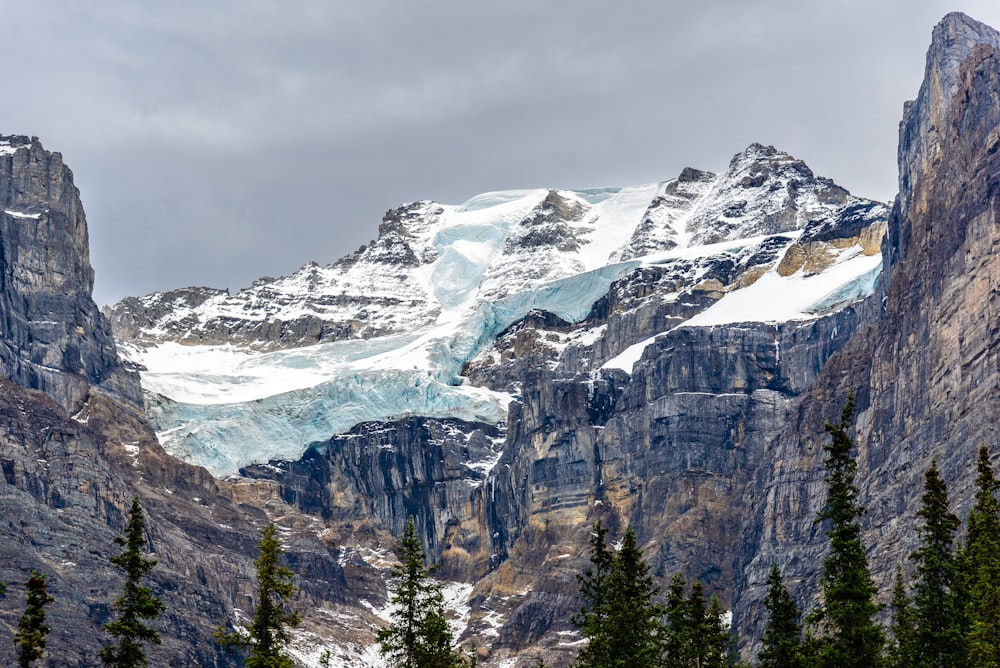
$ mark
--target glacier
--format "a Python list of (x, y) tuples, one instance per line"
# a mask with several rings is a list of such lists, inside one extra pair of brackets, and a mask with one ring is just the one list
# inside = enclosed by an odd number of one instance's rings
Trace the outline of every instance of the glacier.
[[(461, 375), (465, 364), (490, 347), (500, 333), (533, 311), (547, 311), (570, 323), (582, 322), (615, 281), (642, 267), (693, 259), (736, 258), (767, 242), (787, 250), (817, 220), (834, 218), (838, 209), (861, 201), (846, 194), (830, 200), (830, 183), (819, 180), (822, 190), (793, 186), (807, 167), (772, 148), (755, 145), (735, 157), (728, 172), (716, 175), (691, 169), (672, 181), (620, 188), (500, 191), (478, 195), (459, 205), (418, 202), (389, 213), (377, 240), (348, 259), (325, 268), (311, 263), (291, 277), (262, 280), (235, 295), (213, 293), (196, 305), (178, 300), (134, 339), (120, 343), (121, 353), (140, 368), (149, 417), (166, 451), (209, 470), (216, 477), (234, 476), (247, 464), (298, 458), (308, 448), (363, 422), (391, 420), (412, 415), (504, 424), (512, 394), (469, 385)], [(853, 246), (839, 249), (824, 271), (781, 276), (773, 266), (750, 284), (730, 291), (681, 326), (712, 326), (739, 321), (781, 321), (811, 318), (872, 292), (882, 258)], [(342, 324), (348, 338), (273, 350), (257, 341), (204, 344), (198, 339), (211, 323), (261, 323), (256, 328), (306, 317)], [(628, 371), (652, 338), (634, 346), (603, 365)], [(767, 161), (768, 187), (746, 186)], [(169, 298), (153, 295), (140, 301), (145, 309)], [(360, 311), (368, 329), (357, 327)]]

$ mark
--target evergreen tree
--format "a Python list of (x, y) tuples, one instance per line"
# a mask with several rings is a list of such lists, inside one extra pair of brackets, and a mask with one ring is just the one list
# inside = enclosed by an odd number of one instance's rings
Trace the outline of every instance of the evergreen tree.
[(261, 531), (262, 538), (258, 545), (261, 554), (255, 562), (257, 572), (257, 605), (248, 630), (228, 634), (220, 626), (215, 632), (216, 639), (226, 647), (248, 650), (246, 668), (291, 668), (295, 665), (283, 650), (290, 640), (289, 629), (298, 626), (300, 619), (299, 611), (287, 609), (298, 590), (293, 581), (294, 573), (282, 563), (281, 557), (284, 551), (277, 537), (277, 528), (273, 522)]
[(810, 617), (822, 632), (815, 637), (819, 664), (825, 668), (869, 668), (880, 665), (881, 652), (884, 641), (882, 630), (874, 620), (878, 609), (874, 599), (876, 591), (869, 572), (866, 555), (862, 546), (859, 520), (865, 511), (858, 501), (859, 492), (854, 482), (857, 466), (852, 456), (853, 443), (848, 433), (856, 404), (852, 392), (837, 423), (827, 423), (826, 430), (832, 435), (831, 443), (823, 447), (827, 454), (825, 462), (827, 498), (826, 507), (818, 514), (817, 521), (828, 522), (829, 553), (824, 560), (820, 583), (822, 604)]
[(583, 603), (579, 611), (570, 619), (588, 642), (581, 650), (576, 660), (576, 665), (582, 668), (596, 668), (609, 665), (610, 658), (609, 635), (607, 621), (609, 604), (608, 597), (613, 557), (606, 544), (607, 531), (599, 518), (594, 524), (591, 539), (590, 565), (583, 574), (577, 576), (580, 593)]
[(893, 643), (889, 650), (888, 664), (890, 668), (910, 668), (916, 664), (915, 632), (912, 605), (906, 590), (901, 567), (897, 566), (892, 597), (890, 605), (892, 613), (891, 624), (891, 631)]
[(429, 579), (430, 570), (424, 565), (426, 554), (416, 532), (413, 518), (409, 517), (400, 546), (402, 562), (392, 570), (397, 582), (395, 592), (391, 600), (394, 606), (391, 625), (377, 633), (381, 653), (391, 666), (402, 668), (450, 668), (463, 665), (464, 661), (452, 646), (452, 636), (444, 616), (443, 598), (440, 586)]
[(768, 590), (765, 606), (768, 613), (768, 619), (761, 642), (762, 646), (759, 656), (761, 668), (806, 668), (802, 650), (802, 633), (800, 625), (800, 611), (782, 581), (778, 565), (774, 562), (768, 578)]
[(26, 584), (27, 594), (25, 610), (18, 623), (18, 629), (13, 638), (14, 643), (18, 646), (18, 660), (20, 668), (30, 668), (34, 662), (42, 657), (46, 646), (46, 637), (50, 631), (50, 627), (45, 624), (46, 615), (44, 607), (55, 599), (46, 592), (46, 576), (33, 570)]
[(685, 585), (683, 577), (676, 573), (669, 585), (665, 607), (666, 627), (660, 632), (664, 634), (665, 659), (660, 665), (670, 668), (722, 668), (736, 664), (732, 650), (733, 640), (723, 621), (724, 611), (718, 598), (713, 596), (710, 603), (706, 604), (703, 584), (697, 581), (692, 584), (690, 596), (685, 597)]
[(692, 662), (691, 649), (695, 642), (689, 623), (690, 608), (685, 593), (685, 584), (683, 576), (679, 573), (675, 573), (668, 588), (665, 609), (666, 624), (665, 639), (665, 645), (666, 655), (664, 664), (666, 668), (686, 668)]
[(629, 525), (623, 537), (621, 549), (613, 556), (609, 580), (608, 607), (605, 623), (609, 654), (607, 663), (603, 664), (611, 668), (652, 668), (659, 665), (662, 652), (661, 618), (663, 614), (662, 606), (654, 601), (659, 589), (654, 583), (648, 568), (637, 545), (634, 530)]
[(968, 655), (968, 665), (975, 667), (1000, 666), (1000, 506), (996, 498), (998, 484), (990, 464), (988, 448), (981, 446), (977, 463), (976, 502), (968, 517), (966, 545), (961, 552), (961, 565), (965, 620), (967, 624), (966, 638)]
[(960, 524), (957, 516), (948, 510), (947, 488), (933, 459), (925, 477), (925, 486), (918, 515), (922, 522), (919, 528), (920, 546), (910, 557), (916, 563), (913, 605), (914, 633), (916, 653), (916, 665), (939, 668), (964, 665), (964, 646), (959, 604), (955, 596), (957, 569), (953, 546), (954, 534)]
[(106, 631), (118, 640), (118, 644), (105, 647), (98, 652), (98, 656), (105, 665), (121, 668), (130, 668), (148, 665), (143, 649), (144, 643), (160, 644), (159, 631), (144, 624), (142, 620), (151, 620), (156, 618), (164, 608), (163, 604), (150, 588), (140, 585), (140, 581), (150, 572), (157, 562), (142, 555), (142, 549), (145, 543), (145, 523), (138, 497), (133, 497), (124, 537), (115, 537), (115, 543), (124, 547), (123, 552), (109, 559), (116, 569), (124, 573), (126, 578), (120, 596), (112, 604), (118, 616), (116, 620), (105, 624)]
[(691, 640), (690, 653), (690, 665), (694, 668), (725, 668), (729, 658), (729, 635), (722, 622), (723, 610), (717, 596), (712, 596), (709, 604), (706, 604), (703, 584), (696, 580), (692, 585), (691, 594), (688, 600), (688, 614), (686, 622), (688, 629), (688, 635)]

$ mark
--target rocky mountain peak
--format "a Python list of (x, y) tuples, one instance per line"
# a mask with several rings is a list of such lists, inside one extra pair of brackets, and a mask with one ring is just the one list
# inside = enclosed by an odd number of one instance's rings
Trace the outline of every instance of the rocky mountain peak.
[(380, 237), (394, 232), (403, 238), (412, 239), (419, 230), (426, 226), (427, 221), (434, 218), (442, 213), (441, 207), (428, 200), (407, 203), (387, 211), (378, 230)]
[[(912, 192), (920, 175), (928, 170), (928, 165), (940, 151), (942, 134), (945, 130), (945, 119), (960, 84), (962, 66), (968, 59), (981, 59), (983, 49), (1000, 50), (1000, 32), (957, 11), (945, 16), (933, 30), (932, 39), (926, 58), (924, 78), (916, 99), (905, 104), (899, 131), (899, 192)], [(902, 212), (906, 216), (908, 203), (901, 200)], [(890, 263), (895, 264), (896, 258), (891, 256)]]
[(508, 238), (506, 252), (512, 253), (519, 249), (527, 249), (543, 247), (552, 247), (563, 252), (573, 252), (579, 250), (581, 243), (570, 224), (580, 221), (590, 208), (586, 202), (569, 193), (561, 193), (556, 190), (549, 190), (545, 197), (520, 223), (517, 230)]
[(812, 221), (838, 219), (842, 209), (865, 201), (851, 196), (849, 192), (828, 179), (816, 176), (803, 161), (773, 147), (754, 143), (733, 157), (727, 170), (718, 176), (712, 186), (712, 197), (706, 198), (707, 204), (694, 208), (686, 223), (686, 230), (691, 236), (690, 243), (695, 245), (716, 243), (727, 240), (787, 232), (806, 228)]
[(36, 137), (0, 136), (0, 312), (5, 313), (0, 326), (0, 372), (22, 387), (44, 391), (68, 411), (78, 411), (93, 386), (101, 386), (135, 406), (141, 406), (138, 379), (122, 371), (108, 322), (101, 314), (91, 296), (94, 276), (89, 260), (89, 242), (85, 215), (71, 172), (64, 164), (60, 153), (46, 151)]
[(731, 161), (727, 173), (727, 177), (738, 179), (742, 187), (749, 188), (760, 187), (772, 181), (771, 176), (777, 172), (791, 172), (796, 174), (803, 180), (813, 180), (814, 175), (804, 162), (772, 146), (765, 146), (755, 142), (743, 151), (735, 155)]

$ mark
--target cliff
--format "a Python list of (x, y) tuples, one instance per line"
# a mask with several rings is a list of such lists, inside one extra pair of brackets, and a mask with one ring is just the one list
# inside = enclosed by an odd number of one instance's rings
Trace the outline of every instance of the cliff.
[(115, 395), (134, 406), (142, 406), (138, 376), (125, 371), (118, 359), (109, 324), (101, 315), (91, 297), (94, 275), (89, 262), (88, 235), (84, 211), (70, 171), (63, 162), (60, 154), (46, 151), (35, 137), (0, 136), (0, 311), (0, 373), (23, 387), (43, 391), (72, 413), (79, 410), (92, 388)]
[(935, 28), (924, 80), (916, 102), (907, 103), (900, 127), (900, 191), (893, 208), (882, 253), (891, 260), (884, 275), (882, 289), (872, 300), (879, 316), (830, 359), (819, 378), (791, 411), (781, 435), (767, 448), (767, 457), (747, 490), (750, 515), (740, 556), (743, 567), (737, 583), (736, 619), (757, 618), (768, 567), (776, 559), (804, 601), (816, 590), (815, 566), (825, 546), (812, 521), (822, 499), (821, 440), (823, 420), (834, 419), (850, 388), (856, 391), (859, 403), (856, 423), (861, 499), (868, 507), (864, 535), (876, 583), (887, 596), (896, 564), (905, 566), (916, 539), (914, 531), (923, 475), (932, 457), (936, 457), (956, 509), (963, 518), (971, 503), (976, 450), (986, 444), (995, 458), (1000, 450), (997, 433), (1000, 335), (996, 317), (1000, 296), (1000, 228), (997, 217), (1000, 189), (1000, 108), (994, 95), (1000, 80), (1000, 36), (992, 29), (961, 14), (950, 14)]
[[(107, 560), (119, 550), (113, 539), (122, 532), (132, 495), (138, 495), (146, 512), (150, 544), (159, 562), (149, 581), (167, 606), (158, 624), (164, 644), (148, 651), (153, 666), (232, 666), (238, 662), (212, 642), (213, 627), (232, 619), (234, 605), (248, 606), (252, 594), (256, 535), (271, 517), (281, 517), (306, 600), (329, 612), (346, 598), (384, 601), (385, 589), (378, 571), (353, 560), (314, 532), (308, 518), (280, 502), (272, 486), (247, 482), (236, 486), (217, 482), (205, 471), (167, 456), (145, 418), (138, 374), (119, 359), (109, 324), (92, 301), (93, 272), (90, 265), (85, 215), (70, 172), (58, 154), (46, 151), (36, 139), (0, 136), (0, 373), (0, 517), (0, 580), (9, 586), (0, 612), (0, 636), (12, 637), (23, 605), (23, 585), (32, 569), (45, 573), (54, 602), (48, 608), (48, 666), (96, 666), (98, 649), (109, 640), (102, 630), (123, 580)], [(367, 612), (363, 633), (342, 632), (340, 638), (368, 643), (374, 616)], [(14, 644), (0, 641), (0, 664), (16, 664)], [(316, 624), (311, 619), (302, 632), (305, 639)]]

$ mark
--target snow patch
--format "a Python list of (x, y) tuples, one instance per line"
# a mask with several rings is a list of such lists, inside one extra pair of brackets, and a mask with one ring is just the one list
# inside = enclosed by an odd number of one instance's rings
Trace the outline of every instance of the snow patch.
[(40, 219), (41, 215), (40, 213), (30, 213), (13, 210), (9, 210), (5, 209), (4, 213), (14, 218), (23, 219)]
[(638, 362), (646, 348), (653, 343), (658, 335), (655, 335), (630, 346), (614, 357), (606, 361), (600, 368), (603, 369), (620, 369), (631, 374), (635, 363)]
[(9, 141), (0, 142), (0, 155), (12, 155), (19, 150), (23, 149), (27, 149), (30, 147), (27, 145), (12, 146)]
[(785, 278), (772, 269), (748, 287), (727, 293), (717, 302), (681, 325), (702, 327), (723, 325), (741, 322), (782, 322), (813, 319), (823, 314), (825, 304), (864, 297), (872, 294), (875, 279), (881, 268), (881, 255), (864, 256), (859, 247), (851, 247), (841, 252), (835, 264), (821, 273), (808, 275), (800, 271)]

